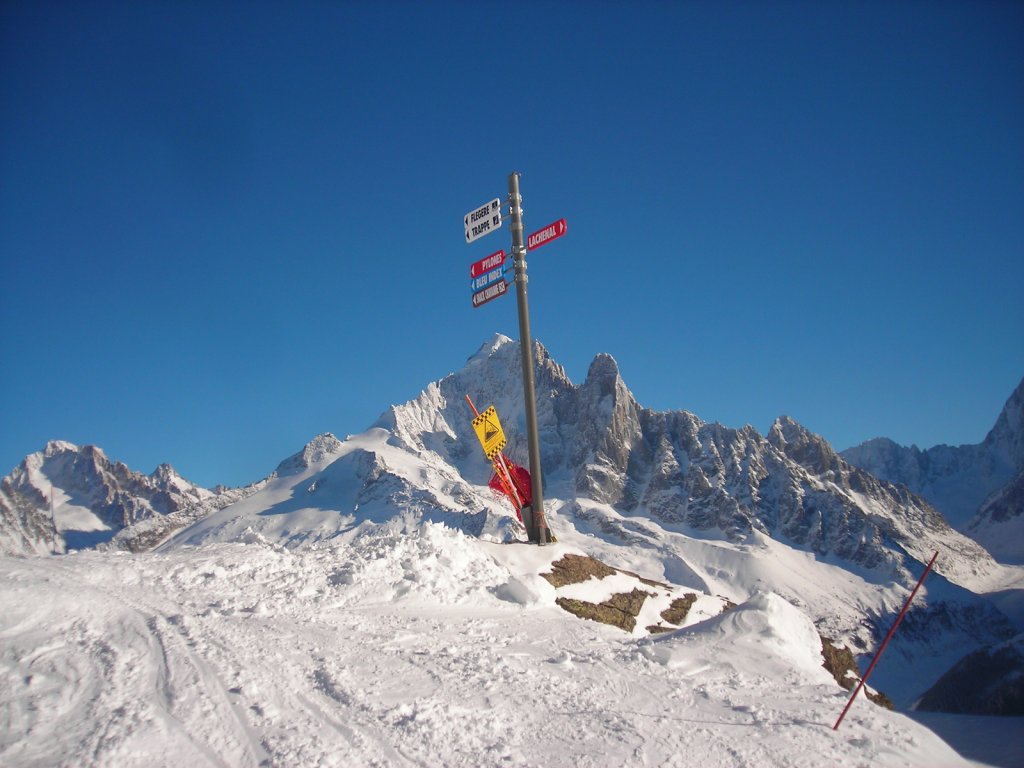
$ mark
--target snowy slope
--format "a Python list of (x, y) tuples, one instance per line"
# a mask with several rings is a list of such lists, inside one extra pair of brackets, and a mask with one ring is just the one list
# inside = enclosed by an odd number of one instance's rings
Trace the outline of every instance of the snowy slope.
[(514, 539), (514, 522), (488, 489), (467, 484), (452, 467), (394, 446), (389, 441), (391, 434), (377, 427), (341, 443), (329, 435), (321, 435), (310, 444), (334, 441), (328, 451), (303, 450), (313, 456), (307, 461), (287, 460), (256, 493), (207, 517), (178, 534), (165, 548), (214, 541), (240, 541), (258, 535), (289, 546), (329, 540), (367, 521), (381, 523), (396, 517), (419, 523), (429, 519), (475, 535), (501, 541)]
[(859, 700), (838, 733), (830, 729), (847, 696), (815, 662), (815, 632), (808, 616), (779, 597), (763, 592), (722, 617), (654, 639), (637, 639), (614, 628), (577, 619), (551, 605), (553, 588), (535, 575), (566, 549), (483, 543), (437, 523), (412, 528), (367, 522), (336, 538), (288, 548), (251, 536), (249, 543), (214, 543), (147, 554), (85, 552), (66, 558), (0, 558), (0, 699), (3, 703), (0, 760), (5, 766), (58, 765), (177, 766), (181, 765), (468, 766), (492, 765), (957, 766), (967, 764), (931, 732), (900, 715)]
[[(822, 440), (788, 419), (779, 419), (769, 436), (707, 424), (684, 412), (658, 414), (640, 409), (624, 384), (611, 357), (598, 356), (584, 385), (576, 387), (538, 345), (539, 414), (546, 475), (546, 507), (558, 538), (617, 567), (739, 603), (768, 588), (806, 611), (824, 634), (860, 653), (874, 648), (934, 550), (943, 552), (937, 568), (892, 653), (900, 662), (879, 673), (880, 687), (906, 707), (967, 651), (1004, 641), (1018, 630), (980, 593), (1012, 586), (1022, 578), (1020, 572), (997, 565), (977, 544), (952, 530), (929, 505), (848, 465)], [(509, 509), (485, 487), (491, 473), (477, 445), (463, 393), (497, 406), (516, 455), (522, 440), (517, 344), (499, 335), (483, 346), (460, 371), (428, 386), (418, 397), (385, 413), (374, 428), (341, 442), (324, 435), (280, 467), (261, 490), (184, 531), (163, 547), (250, 540), (254, 535), (291, 547), (333, 540), (366, 522), (383, 523), (398, 517), (411, 531), (424, 520), (437, 521), (487, 541), (514, 540), (518, 530)], [(1006, 597), (999, 605), (1019, 620), (1020, 604)]]

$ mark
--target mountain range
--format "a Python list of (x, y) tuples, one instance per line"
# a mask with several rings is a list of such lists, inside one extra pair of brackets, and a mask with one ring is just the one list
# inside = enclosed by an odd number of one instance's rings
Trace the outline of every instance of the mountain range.
[(68, 442), (55, 440), (48, 443), (43, 451), (33, 453), (0, 482), (0, 553), (60, 553), (97, 544), (110, 538), (118, 531), (150, 518), (169, 515), (191, 505), (198, 504), (215, 496), (216, 492), (201, 488), (180, 477), (169, 464), (161, 464), (149, 476), (132, 470), (120, 461), (112, 461), (96, 446), (79, 447)]
[[(911, 613), (890, 653), (902, 661), (875, 675), (899, 706), (909, 706), (964, 653), (1005, 643), (1021, 630), (1020, 572), (996, 561), (981, 544), (951, 526), (936, 507), (902, 480), (890, 481), (856, 465), (868, 451), (837, 453), (827, 442), (784, 415), (763, 436), (750, 426), (737, 429), (703, 421), (689, 411), (653, 411), (638, 404), (610, 355), (597, 354), (580, 385), (537, 343), (535, 381), (547, 514), (558, 539), (619, 568), (739, 604), (767, 588), (807, 613), (821, 633), (861, 654), (874, 648), (933, 552), (941, 553), (920, 605)], [(496, 334), (458, 371), (430, 384), (415, 399), (388, 408), (366, 432), (342, 440), (325, 433), (285, 460), (266, 478), (245, 488), (205, 490), (194, 486), (165, 465), (146, 476), (108, 459), (99, 449), (52, 442), (4, 478), (0, 498), (0, 547), (7, 553), (50, 553), (96, 544), (108, 549), (169, 551), (212, 542), (270, 542), (293, 549), (324, 545), (366, 524), (398, 524), (410, 532), (427, 523), (445, 525), (481, 541), (512, 542), (522, 536), (511, 510), (487, 488), (491, 470), (477, 443), (464, 395), (497, 409), (510, 439), (508, 454), (526, 464), (526, 437), (518, 343)], [(999, 470), (985, 475), (1002, 490), (985, 505), (991, 519), (1019, 508), (1020, 489), (1010, 469), (1021, 456), (1020, 388), (961, 480), (978, 478), (986, 461)]]
[(957, 446), (939, 445), (923, 451), (916, 446), (904, 447), (886, 438), (877, 438), (841, 452), (841, 456), (848, 462), (869, 472), (879, 479), (900, 484), (927, 500), (942, 513), (949, 523), (978, 541), (1003, 562), (1024, 563), (1024, 378), (1005, 404), (993, 427), (981, 443)]

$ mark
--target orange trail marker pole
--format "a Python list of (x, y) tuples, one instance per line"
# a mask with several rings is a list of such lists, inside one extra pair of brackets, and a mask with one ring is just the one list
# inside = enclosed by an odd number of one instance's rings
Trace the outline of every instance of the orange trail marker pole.
[(938, 554), (936, 550), (927, 566), (907, 600), (872, 661), (847, 703), (832, 730), (837, 730), (857, 695), (866, 683), (899, 625), (907, 612), (917, 592), (935, 563)]

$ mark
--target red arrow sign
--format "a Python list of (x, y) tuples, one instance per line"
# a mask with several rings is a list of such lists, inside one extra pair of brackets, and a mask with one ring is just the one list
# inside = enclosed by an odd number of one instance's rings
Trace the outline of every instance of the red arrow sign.
[(470, 268), (470, 274), (471, 278), (475, 278), (495, 268), (504, 262), (505, 258), (505, 254), (504, 250), (500, 250), (472, 264)]
[(534, 249), (564, 235), (567, 230), (567, 225), (564, 217), (530, 235), (527, 242), (528, 249)]

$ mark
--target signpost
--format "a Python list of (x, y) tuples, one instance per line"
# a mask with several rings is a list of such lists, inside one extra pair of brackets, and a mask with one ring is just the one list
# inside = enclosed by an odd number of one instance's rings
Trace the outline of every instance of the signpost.
[(530, 507), (524, 509), (522, 516), (531, 540), (541, 544), (551, 543), (552, 536), (544, 515), (542, 481), (537, 421), (533, 358), (528, 306), (526, 248), (523, 242), (522, 199), (519, 189), (519, 174), (514, 172), (508, 176), (508, 193), (510, 209), (513, 260), (514, 264), (520, 334), (521, 358), (529, 456), (532, 501)]
[(567, 230), (567, 225), (565, 219), (563, 218), (529, 235), (526, 246), (530, 249), (535, 249), (547, 243), (564, 235)]
[(467, 213), (464, 218), (465, 234), (467, 244), (496, 230), (502, 226), (501, 203), (500, 198), (495, 199)]
[[(520, 345), (529, 460), (530, 494), (517, 494), (513, 488), (510, 497), (520, 507), (519, 511), (530, 541), (540, 544), (550, 543), (554, 540), (546, 521), (543, 502), (534, 372), (527, 293), (526, 252), (563, 236), (567, 230), (566, 220), (562, 218), (530, 235), (525, 244), (518, 172), (508, 176), (508, 201), (520, 334)], [(470, 265), (470, 271), (473, 308), (478, 307), (507, 293), (508, 285), (505, 279), (505, 251), (500, 250)], [(501, 199), (495, 199), (467, 213), (464, 219), (466, 244), (494, 231), (502, 225)], [(490, 418), (490, 408), (474, 420), (474, 427), (488, 457), (501, 455), (498, 443), (504, 444), (504, 436), (497, 421), (496, 413)]]

